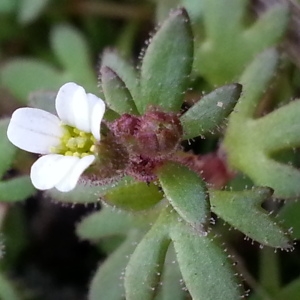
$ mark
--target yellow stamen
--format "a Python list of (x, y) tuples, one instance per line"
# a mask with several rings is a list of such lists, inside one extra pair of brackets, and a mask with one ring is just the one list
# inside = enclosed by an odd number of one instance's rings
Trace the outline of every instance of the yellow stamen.
[(56, 147), (51, 147), (50, 151), (53, 153), (62, 154), (62, 155), (79, 157), (81, 158), (88, 155), (94, 154), (96, 149), (95, 144), (96, 140), (92, 134), (82, 131), (77, 128), (61, 124), (64, 130), (64, 134), (61, 138), (61, 144)]

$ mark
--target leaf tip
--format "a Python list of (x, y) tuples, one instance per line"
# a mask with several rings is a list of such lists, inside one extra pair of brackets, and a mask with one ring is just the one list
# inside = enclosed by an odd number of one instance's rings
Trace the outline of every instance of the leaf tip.
[(101, 66), (100, 70), (100, 74), (102, 78), (106, 78), (107, 80), (111, 80), (117, 77), (117, 75), (112, 69), (107, 66), (103, 65), (104, 66)]

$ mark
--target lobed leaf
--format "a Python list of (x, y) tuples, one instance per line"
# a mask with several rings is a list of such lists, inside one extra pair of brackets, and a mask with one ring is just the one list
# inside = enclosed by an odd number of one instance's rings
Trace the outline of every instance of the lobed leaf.
[[(289, 103), (256, 120), (254, 130), (258, 131), (261, 138), (260, 145), (267, 153), (273, 153), (285, 149), (290, 149), (294, 147), (298, 147), (300, 144), (300, 134), (299, 136), (300, 128), (299, 116), (300, 114), (300, 100), (296, 100)], [(266, 139), (265, 137), (269, 137)]]
[(285, 227), (291, 229), (291, 234), (294, 238), (299, 239), (300, 239), (300, 217), (299, 219), (300, 211), (300, 202), (296, 201), (298, 202), (292, 202), (286, 203), (280, 211), (279, 215), (280, 217), (284, 222)]
[(297, 113), (300, 107), (297, 101), (280, 108), (273, 112), (261, 118), (256, 118), (255, 114), (258, 104), (275, 72), (278, 61), (278, 53), (274, 50), (270, 49), (259, 55), (246, 69), (240, 80), (243, 86), (243, 93), (239, 102), (235, 108), (236, 113), (231, 114), (225, 136), (224, 143), (229, 164), (233, 167), (245, 173), (256, 185), (263, 186), (268, 186), (274, 189), (275, 196), (284, 198), (291, 197), (296, 197), (300, 195), (300, 187), (298, 183), (300, 179), (300, 172), (295, 168), (289, 165), (277, 161), (271, 157), (279, 150), (292, 148), (299, 144)]
[[(270, 47), (276, 46), (283, 37), (286, 31), (289, 20), (289, 13), (288, 6), (282, 3), (273, 5), (268, 11), (260, 16), (254, 22), (250, 23), (247, 14), (247, 10), (248, 2), (244, 0), (231, 0), (230, 3), (216, 0), (201, 0), (202, 9), (201, 14), (202, 18), (197, 19), (193, 18), (196, 22), (194, 29), (196, 40), (194, 67), (195, 71), (200, 74), (213, 85), (221, 85), (237, 79), (243, 71), (246, 65), (250, 63), (256, 55)], [(261, 73), (256, 73), (259, 77)]]
[(269, 83), (276, 73), (276, 69), (278, 65), (279, 58), (278, 53), (275, 49), (268, 49), (260, 54), (249, 64), (240, 78), (239, 82), (243, 87), (243, 92), (239, 101), (235, 108), (238, 112), (237, 116), (241, 116), (252, 117), (255, 112), (263, 94), (265, 93)]
[[(245, 31), (244, 36), (246, 42), (252, 51), (258, 53), (269, 47), (274, 44), (275, 41), (279, 41), (286, 31), (286, 26), (289, 21), (289, 9), (287, 4), (281, 3), (274, 3), (264, 14), (260, 16), (256, 22), (249, 28)], [(276, 22), (273, 21), (276, 20)]]
[(268, 212), (261, 207), (262, 202), (271, 197), (273, 191), (268, 188), (263, 188), (261, 187), (254, 190), (244, 191), (210, 191), (211, 199), (211, 205), (212, 211), (235, 228), (242, 232), (247, 236), (255, 240), (264, 245), (285, 249), (291, 247), (289, 236)]

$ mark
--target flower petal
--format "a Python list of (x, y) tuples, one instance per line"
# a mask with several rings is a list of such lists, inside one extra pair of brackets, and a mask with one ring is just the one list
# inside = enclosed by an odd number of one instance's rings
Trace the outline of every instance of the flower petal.
[(46, 154), (50, 153), (51, 147), (57, 147), (60, 143), (60, 138), (63, 134), (63, 130), (60, 124), (58, 117), (48, 112), (34, 108), (18, 108), (12, 115), (7, 132), (8, 139), (16, 146), (29, 152), (42, 154)]
[(92, 164), (95, 159), (95, 155), (90, 155), (84, 157), (79, 160), (62, 180), (55, 185), (55, 188), (62, 192), (67, 192), (75, 188), (76, 185), (82, 173)]
[(90, 115), (90, 131), (93, 135), (99, 142), (100, 139), (100, 128), (101, 122), (105, 112), (105, 104), (103, 100), (99, 98), (94, 95), (89, 93), (88, 95), (87, 93), (88, 98)]
[(33, 184), (37, 189), (44, 190), (53, 188), (54, 186), (69, 174), (71, 169), (77, 164), (80, 158), (72, 156), (65, 156), (57, 154), (51, 154), (40, 157), (32, 166), (30, 176)]
[(66, 124), (76, 127), (74, 108), (80, 100), (81, 99), (86, 102), (86, 94), (84, 89), (80, 86), (75, 83), (71, 82), (64, 84), (59, 90), (57, 95), (56, 98), (55, 104), (57, 113), (60, 119)]
[(100, 124), (104, 114), (105, 109), (105, 105), (103, 101), (99, 98), (92, 94), (86, 94), (85, 89), (75, 83), (71, 82), (62, 86), (58, 92), (56, 99), (56, 107), (57, 113), (61, 120), (67, 124), (75, 127), (83, 131), (88, 132), (92, 132), (97, 140), (100, 140)]

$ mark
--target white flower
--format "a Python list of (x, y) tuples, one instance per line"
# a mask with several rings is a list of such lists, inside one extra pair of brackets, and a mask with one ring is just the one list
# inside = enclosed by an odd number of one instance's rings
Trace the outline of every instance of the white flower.
[(21, 108), (16, 110), (13, 114), (7, 131), (7, 135), (10, 141), (16, 146), (29, 152), (43, 154), (32, 166), (30, 175), (33, 185), (38, 189), (43, 190), (50, 189), (54, 187), (63, 192), (71, 191), (76, 185), (80, 176), (95, 160), (95, 143), (100, 140), (100, 126), (105, 110), (105, 105), (103, 101), (94, 95), (85, 92), (83, 88), (74, 83), (70, 82), (62, 86), (58, 92), (55, 102), (57, 116), (43, 110), (34, 108)]

